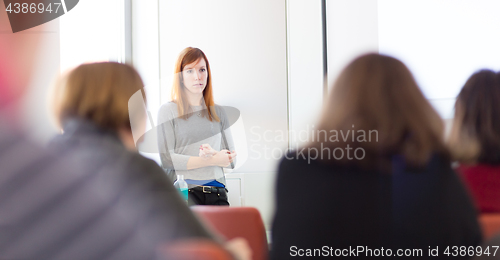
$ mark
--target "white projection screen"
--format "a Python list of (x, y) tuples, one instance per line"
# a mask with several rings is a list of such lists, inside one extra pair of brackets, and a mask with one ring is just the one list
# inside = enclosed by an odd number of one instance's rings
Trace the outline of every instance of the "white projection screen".
[(435, 107), (443, 118), (452, 118), (455, 98), (468, 77), (476, 71), (485, 68), (496, 70), (500, 70), (500, 1), (490, 0), (378, 0), (378, 45), (380, 53), (392, 55), (403, 61), (411, 70), (425, 95)]

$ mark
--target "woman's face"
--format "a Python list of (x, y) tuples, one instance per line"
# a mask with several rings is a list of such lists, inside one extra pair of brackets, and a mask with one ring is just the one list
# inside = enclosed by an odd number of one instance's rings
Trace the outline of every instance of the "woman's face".
[(187, 91), (193, 94), (202, 94), (205, 87), (206, 87), (208, 76), (205, 59), (201, 58), (196, 61), (185, 66), (182, 72), (182, 81)]

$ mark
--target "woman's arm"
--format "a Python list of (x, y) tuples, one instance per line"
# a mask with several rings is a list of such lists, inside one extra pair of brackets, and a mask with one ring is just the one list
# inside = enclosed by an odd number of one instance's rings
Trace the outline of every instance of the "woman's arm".
[(176, 138), (175, 125), (175, 115), (173, 111), (176, 108), (174, 103), (167, 103), (160, 108), (158, 119), (158, 146), (161, 160), (164, 168), (178, 170), (190, 170), (210, 166), (214, 166), (227, 167), (230, 163), (230, 157), (227, 153), (227, 151), (223, 152), (222, 151), (209, 158), (205, 158), (175, 153)]
[(233, 168), (233, 170), (236, 163), (236, 157), (237, 153), (235, 152), (235, 148), (230, 128), (230, 123), (223, 107), (219, 106), (218, 113), (219, 113), (219, 117), (221, 121), (221, 136), (222, 134), (221, 141), (221, 148), (229, 150), (231, 152), (230, 157), (232, 164), (228, 164), (227, 166), (221, 166), (224, 167)]
[(225, 167), (229, 166), (231, 162), (231, 158), (229, 154), (228, 155), (228, 150), (221, 150), (214, 155), (210, 157), (207, 158), (191, 156), (188, 161), (187, 164), (187, 168), (188, 170), (210, 166), (214, 166)]
[[(176, 139), (176, 133), (175, 129), (176, 119), (176, 103), (167, 103), (162, 105), (159, 111), (158, 116), (158, 128), (157, 126), (158, 146), (159, 152), (163, 168), (167, 169), (182, 170), (188, 170), (188, 163), (191, 157), (192, 156), (175, 153)], [(192, 167), (191, 169), (200, 168), (198, 167)]]

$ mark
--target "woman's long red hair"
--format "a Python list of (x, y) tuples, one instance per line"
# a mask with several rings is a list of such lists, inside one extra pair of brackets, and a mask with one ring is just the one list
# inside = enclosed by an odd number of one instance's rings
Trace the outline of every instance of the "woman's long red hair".
[(173, 83), (172, 91), (171, 95), (172, 101), (176, 103), (178, 109), (179, 117), (187, 120), (192, 112), (189, 103), (185, 94), (185, 87), (182, 78), (182, 72), (185, 66), (201, 59), (205, 59), (208, 75), (207, 84), (203, 92), (203, 97), (206, 108), (207, 107), (205, 115), (211, 122), (213, 118), (216, 122), (220, 121), (214, 109), (214, 102), (212, 90), (212, 83), (210, 66), (205, 54), (200, 49), (191, 47), (186, 47), (179, 55), (175, 65), (174, 72), (175, 73)]

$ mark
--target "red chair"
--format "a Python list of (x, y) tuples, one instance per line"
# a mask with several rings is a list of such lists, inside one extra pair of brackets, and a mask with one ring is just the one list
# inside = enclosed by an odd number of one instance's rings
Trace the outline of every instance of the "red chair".
[(483, 236), (483, 240), (487, 240), (491, 238), (495, 235), (499, 233), (500, 233), (500, 214), (496, 213), (484, 213), (479, 216), (478, 220), (482, 230)]
[(198, 239), (192, 240), (183, 240), (167, 244), (161, 247), (159, 250), (160, 259), (167, 260), (233, 260), (233, 257), (224, 249), (218, 244), (212, 241), (208, 240)]
[(252, 260), (264, 260), (268, 259), (269, 250), (268, 250), (266, 234), (264, 224), (258, 210), (252, 207), (236, 207), (214, 206), (192, 206), (191, 209), (209, 226), (227, 239), (231, 239), (239, 237), (245, 238), (248, 242), (252, 251)]

